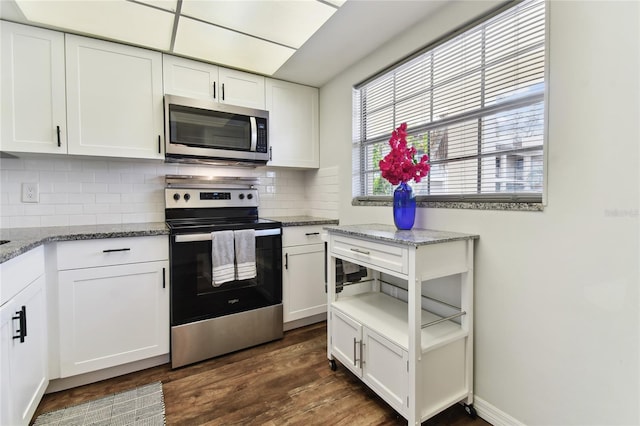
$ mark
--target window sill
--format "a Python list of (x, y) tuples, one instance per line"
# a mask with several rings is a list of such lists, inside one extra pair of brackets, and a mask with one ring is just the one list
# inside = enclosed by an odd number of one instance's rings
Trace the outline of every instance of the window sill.
[[(439, 208), (460, 209), (483, 210), (522, 211), (538, 212), (544, 210), (544, 205), (539, 202), (493, 202), (471, 201), (417, 201), (417, 207), (422, 208)], [(392, 207), (392, 197), (359, 197), (352, 199), (352, 206), (383, 206)]]

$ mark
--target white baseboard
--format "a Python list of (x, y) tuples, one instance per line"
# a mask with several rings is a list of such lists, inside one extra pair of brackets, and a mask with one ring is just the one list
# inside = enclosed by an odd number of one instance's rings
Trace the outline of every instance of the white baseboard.
[(488, 422), (494, 426), (525, 426), (523, 423), (512, 417), (508, 414), (500, 410), (486, 401), (474, 395), (474, 400), (473, 405), (479, 417)]

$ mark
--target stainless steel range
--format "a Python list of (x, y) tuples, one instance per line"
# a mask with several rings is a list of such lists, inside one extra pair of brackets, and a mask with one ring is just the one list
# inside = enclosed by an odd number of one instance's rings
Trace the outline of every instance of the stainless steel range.
[(171, 320), (171, 361), (175, 368), (283, 337), (282, 298), (282, 249), (281, 226), (279, 222), (259, 218), (257, 180), (253, 178), (215, 178), (184, 176), (166, 176), (165, 215), (170, 232)]

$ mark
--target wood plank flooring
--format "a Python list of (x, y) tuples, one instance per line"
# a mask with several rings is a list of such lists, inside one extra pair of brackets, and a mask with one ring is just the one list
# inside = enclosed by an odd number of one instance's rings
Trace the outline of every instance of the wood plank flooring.
[[(40, 414), (126, 390), (156, 381), (163, 382), (167, 425), (358, 425), (406, 425), (405, 420), (340, 364), (335, 372), (330, 370), (326, 354), (326, 322), (288, 331), (283, 339), (174, 370), (169, 364), (61, 392), (45, 395), (36, 412), (34, 419)], [(456, 405), (425, 422), (424, 426), (446, 425), (453, 426), (486, 426), (490, 424), (478, 418), (472, 420), (460, 405)]]

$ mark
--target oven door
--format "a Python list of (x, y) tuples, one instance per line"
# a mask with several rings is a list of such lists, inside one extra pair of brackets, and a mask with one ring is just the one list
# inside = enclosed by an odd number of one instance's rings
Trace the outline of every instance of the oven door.
[(171, 325), (175, 326), (188, 323), (228, 315), (282, 303), (282, 251), (281, 228), (275, 229), (260, 229), (255, 231), (257, 276), (252, 279), (231, 281), (214, 288), (212, 284), (211, 240), (210, 233), (194, 234), (179, 234), (171, 236), (170, 256), (171, 268)]

